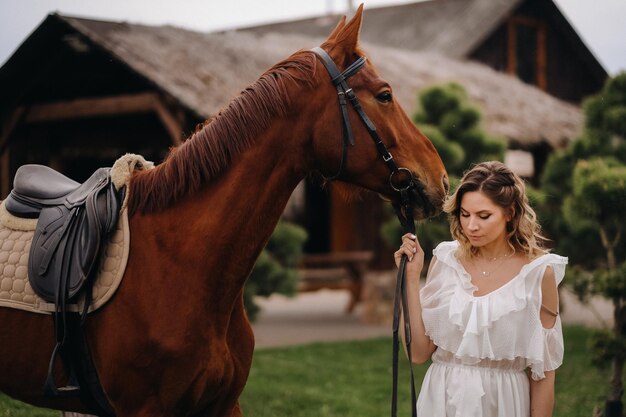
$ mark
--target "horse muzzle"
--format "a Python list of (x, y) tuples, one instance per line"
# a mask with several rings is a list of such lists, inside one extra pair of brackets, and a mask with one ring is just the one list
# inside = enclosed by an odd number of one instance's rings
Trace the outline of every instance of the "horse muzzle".
[(402, 214), (406, 218), (413, 217), (416, 219), (428, 218), (437, 214), (441, 211), (441, 204), (435, 205), (427, 195), (423, 185), (413, 174), (409, 169), (402, 167), (390, 174), (389, 181), (391, 187), (394, 191), (394, 198), (389, 199), (379, 194), (383, 199), (390, 201)]

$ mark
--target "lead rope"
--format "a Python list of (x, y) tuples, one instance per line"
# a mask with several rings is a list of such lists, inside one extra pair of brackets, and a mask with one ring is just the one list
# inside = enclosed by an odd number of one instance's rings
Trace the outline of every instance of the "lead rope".
[[(367, 130), (383, 160), (391, 172), (389, 180), (392, 188), (401, 194), (401, 205), (393, 205), (405, 232), (415, 233), (415, 227), (413, 217), (413, 207), (410, 203), (409, 191), (416, 191), (426, 204), (427, 200), (421, 187), (413, 181), (412, 174), (408, 169), (398, 167), (389, 151), (380, 138), (373, 123), (365, 113), (355, 93), (347, 84), (347, 79), (360, 70), (365, 65), (366, 57), (360, 57), (341, 73), (331, 58), (322, 48), (316, 47), (311, 50), (321, 59), (337, 91), (342, 127), (342, 152), (339, 170), (334, 176), (326, 177), (326, 181), (338, 178), (342, 173), (345, 164), (348, 144), (354, 145), (354, 139), (348, 116), (347, 101), (350, 103)], [(399, 346), (399, 339), (398, 335), (400, 316), (400, 301), (404, 312), (405, 332), (405, 338), (411, 374), (412, 417), (416, 417), (416, 399), (413, 368), (412, 368), (410, 319), (408, 311), (408, 303), (405, 282), (405, 273), (407, 257), (403, 255), (398, 273), (394, 303), (393, 334), (393, 387), (391, 416), (396, 417), (397, 413), (398, 354)], [(402, 171), (409, 173), (409, 182), (407, 186), (400, 188), (394, 185), (393, 178), (396, 174), (400, 175)]]
[[(394, 297), (393, 322), (393, 328), (392, 390), (391, 417), (397, 417), (397, 398), (398, 376), (399, 348), (399, 333), (401, 310), (403, 314), (404, 322), (405, 343), (409, 364), (411, 379), (411, 397), (412, 411), (411, 416), (416, 417), (416, 401), (417, 401), (412, 363), (411, 342), (411, 330), (406, 285), (406, 265), (408, 258), (406, 254), (403, 254), (399, 266)], [(401, 206), (393, 205), (405, 233), (410, 233), (415, 234), (415, 225), (413, 217), (413, 208), (410, 202), (407, 190), (401, 190)]]

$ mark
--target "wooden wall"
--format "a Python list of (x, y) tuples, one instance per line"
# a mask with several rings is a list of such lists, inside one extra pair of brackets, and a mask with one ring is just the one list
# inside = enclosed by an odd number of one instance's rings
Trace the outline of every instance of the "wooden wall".
[[(535, 75), (530, 83), (552, 95), (566, 101), (578, 103), (585, 97), (598, 91), (602, 84), (587, 65), (583, 52), (577, 48), (572, 36), (567, 33), (571, 29), (562, 23), (560, 17), (553, 12), (554, 5), (547, 5), (533, 0), (525, 3), (470, 54), (469, 58), (483, 63), (499, 71), (505, 72), (523, 79), (525, 77), (519, 72), (530, 67), (534, 68)], [(533, 61), (525, 64), (518, 61), (524, 57)]]

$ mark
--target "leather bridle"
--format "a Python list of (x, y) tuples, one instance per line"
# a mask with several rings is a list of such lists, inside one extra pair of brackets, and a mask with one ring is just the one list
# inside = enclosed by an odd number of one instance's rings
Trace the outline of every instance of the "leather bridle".
[[(420, 198), (426, 215), (432, 207), (424, 192), (420, 182), (415, 179), (411, 171), (407, 168), (397, 166), (393, 157), (378, 134), (376, 128), (364, 111), (355, 93), (348, 85), (347, 80), (361, 69), (366, 64), (366, 57), (360, 57), (341, 73), (327, 52), (317, 46), (311, 50), (319, 57), (329, 74), (337, 90), (342, 126), (342, 151), (339, 169), (336, 174), (325, 179), (334, 180), (341, 176), (345, 167), (348, 145), (354, 146), (355, 142), (348, 115), (348, 101), (356, 112), (373, 140), (379, 154), (391, 172), (389, 179), (391, 187), (400, 194), (400, 204), (394, 203), (394, 209), (406, 233), (415, 233), (415, 224), (413, 218), (413, 202)], [(407, 256), (403, 255), (401, 259), (397, 278), (394, 301), (393, 326), (393, 370), (391, 412), (392, 417), (397, 415), (398, 354), (399, 348), (399, 327), (401, 312), (403, 313), (405, 341), (411, 375), (412, 417), (416, 417), (416, 396), (412, 363), (410, 321), (405, 280)]]
[[(406, 168), (399, 168), (395, 162), (394, 158), (380, 138), (375, 126), (364, 111), (356, 95), (347, 83), (348, 79), (362, 69), (366, 62), (367, 57), (360, 57), (342, 72), (340, 72), (335, 63), (325, 50), (317, 46), (311, 50), (319, 57), (330, 75), (331, 79), (337, 90), (342, 126), (342, 153), (339, 170), (336, 174), (325, 178), (328, 180), (333, 180), (339, 178), (343, 172), (345, 166), (348, 144), (354, 146), (355, 142), (351, 126), (348, 115), (348, 109), (347, 102), (351, 104), (373, 140), (379, 154), (391, 172), (390, 179), (390, 183), (393, 189), (400, 192), (416, 185), (412, 174), (410, 170)], [(394, 183), (394, 176), (402, 174), (404, 172), (408, 174), (408, 180), (405, 185), (398, 185)]]

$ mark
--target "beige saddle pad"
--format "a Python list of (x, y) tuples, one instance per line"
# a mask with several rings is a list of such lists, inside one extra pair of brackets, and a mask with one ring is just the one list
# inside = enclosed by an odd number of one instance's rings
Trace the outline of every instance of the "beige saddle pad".
[[(0, 307), (9, 307), (42, 314), (51, 314), (55, 307), (53, 303), (48, 303), (36, 295), (29, 283), (28, 274), (28, 261), (31, 242), (38, 219), (22, 219), (9, 214), (2, 201), (0, 205)], [(130, 244), (130, 236), (129, 223), (125, 201), (124, 201), (116, 229), (111, 235), (101, 254), (96, 278), (93, 288), (93, 297), (89, 312), (95, 311), (112, 298), (122, 279), (128, 259)], [(111, 171), (113, 181), (118, 189), (128, 184), (133, 171), (137, 170), (152, 169), (153, 165), (138, 155), (128, 154), (117, 160)], [(68, 311), (82, 311), (85, 297), (81, 295), (77, 302), (68, 306)]]
[[(54, 304), (48, 303), (36, 295), (30, 285), (28, 277), (28, 261), (31, 242), (36, 224), (36, 219), (30, 220), (18, 219), (8, 213), (2, 203), (0, 209), (0, 306), (15, 308), (36, 313), (51, 314), (54, 309)], [(89, 309), (90, 313), (102, 306), (113, 296), (121, 281), (127, 264), (130, 242), (130, 234), (127, 212), (125, 208), (121, 213), (116, 230), (111, 235), (101, 254), (99, 265), (98, 274), (93, 287), (93, 300)], [(83, 301), (82, 295), (76, 304), (70, 306), (69, 311), (82, 311)]]

